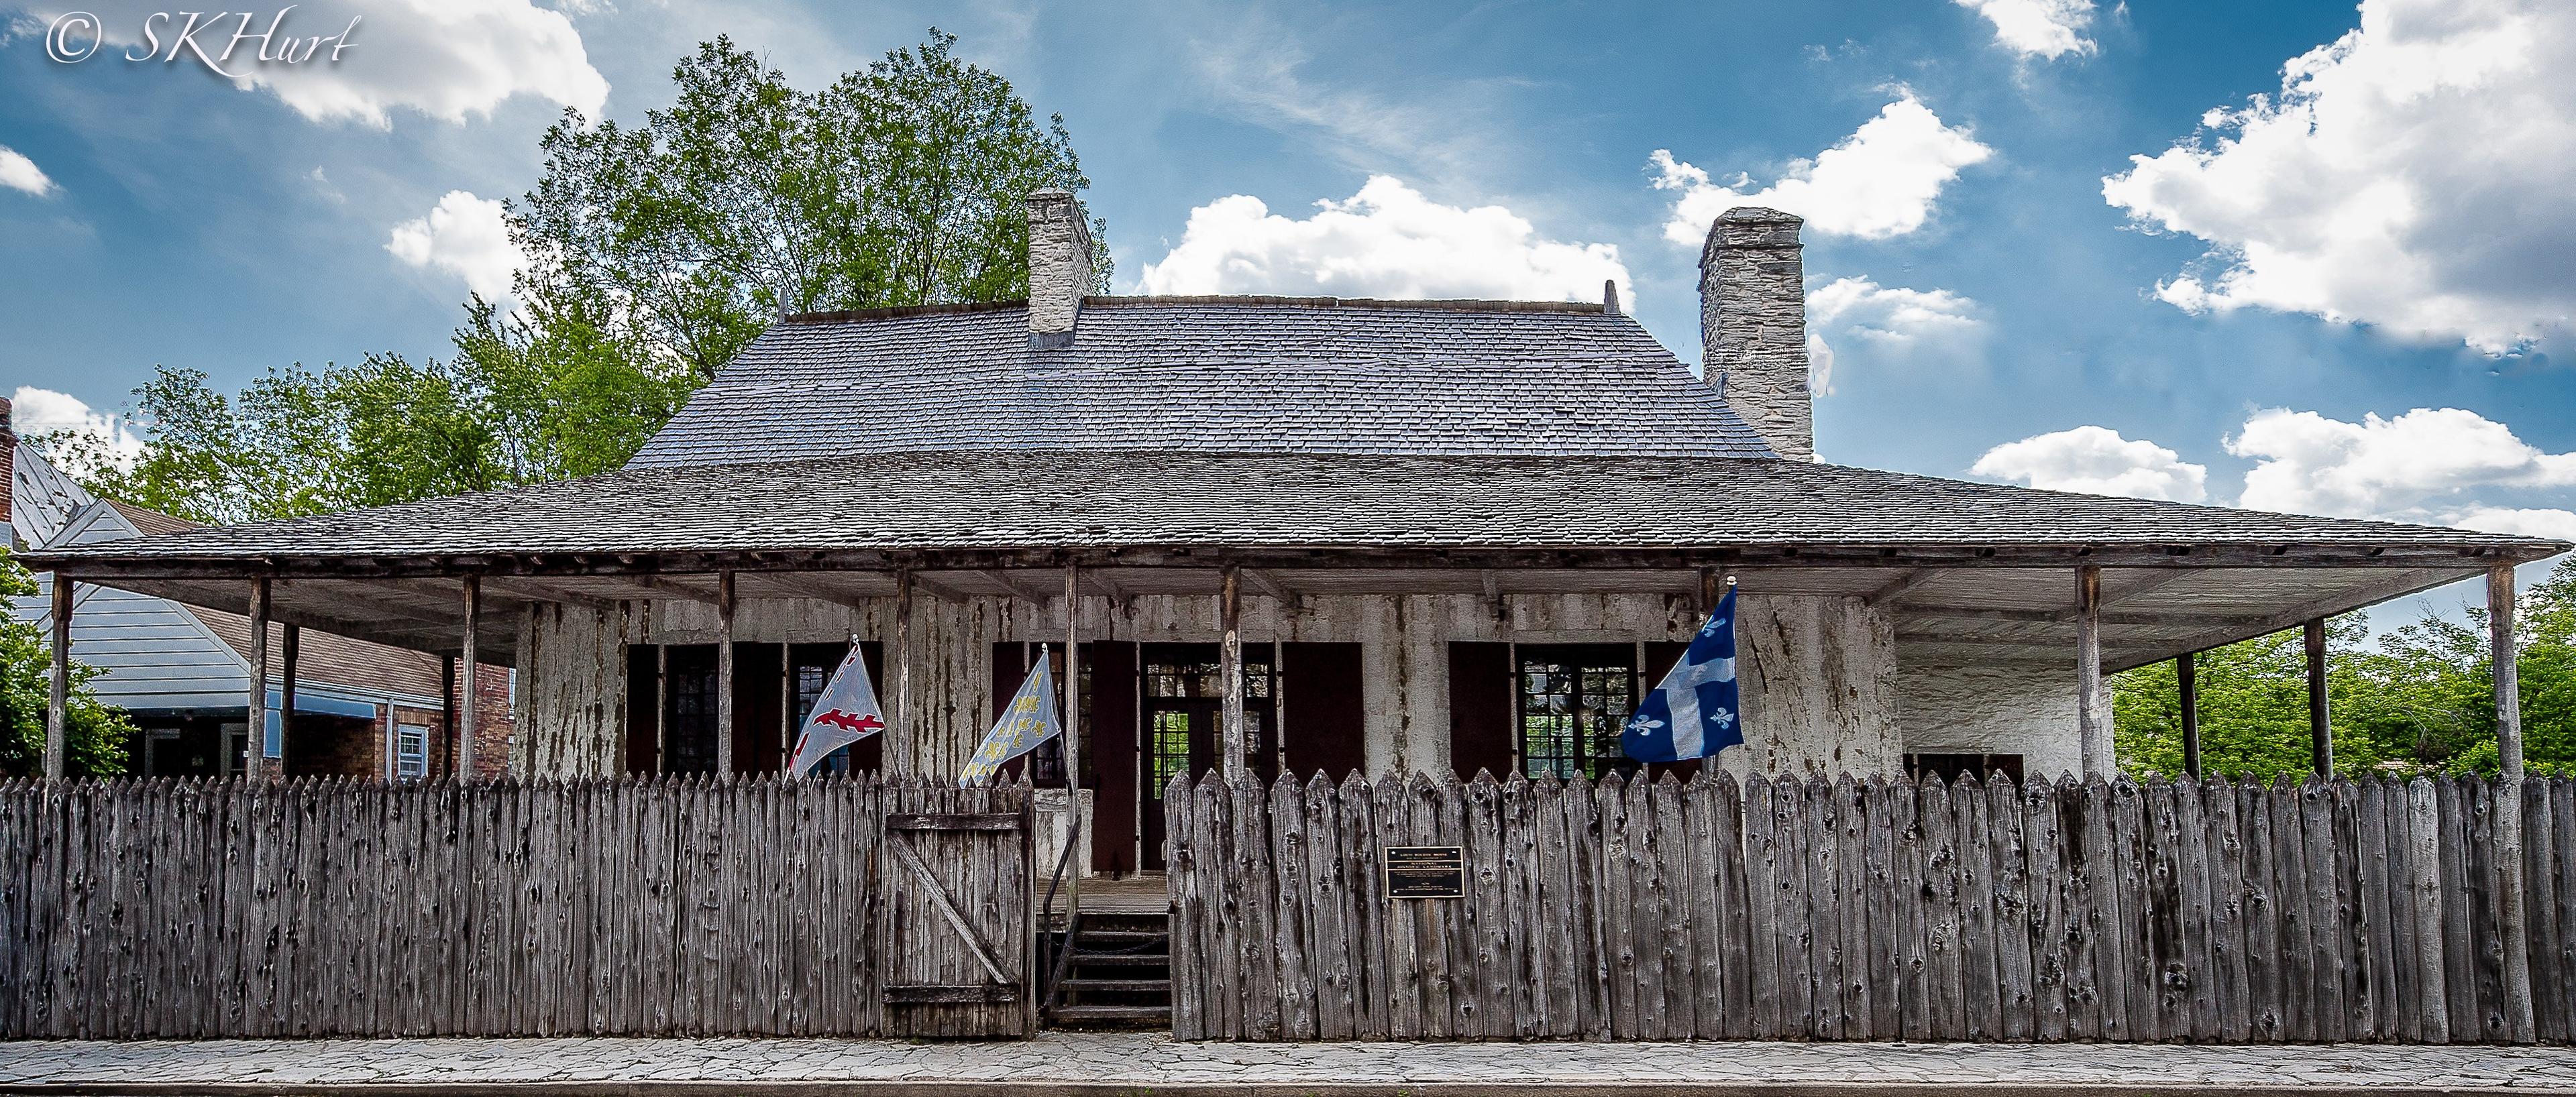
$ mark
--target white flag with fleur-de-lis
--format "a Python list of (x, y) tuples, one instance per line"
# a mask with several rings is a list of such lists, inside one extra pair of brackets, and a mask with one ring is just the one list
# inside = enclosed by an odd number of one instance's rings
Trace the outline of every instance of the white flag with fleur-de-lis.
[(1061, 733), (1049, 659), (1041, 657), (961, 774), (960, 787), (971, 787), (991, 778), (1000, 766)]

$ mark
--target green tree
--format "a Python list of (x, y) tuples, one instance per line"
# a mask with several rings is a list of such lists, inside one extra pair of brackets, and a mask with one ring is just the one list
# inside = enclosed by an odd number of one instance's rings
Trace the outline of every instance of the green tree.
[[(94, 492), (201, 522), (237, 524), (600, 473), (620, 466), (750, 339), (783, 313), (1025, 297), (1027, 290), (1025, 195), (1041, 187), (1087, 187), (1060, 116), (1040, 120), (1003, 77), (957, 59), (954, 37), (932, 29), (928, 38), (810, 94), (721, 37), (675, 67), (676, 102), (630, 127), (569, 112), (542, 138), (543, 176), (508, 212), (513, 237), (529, 260), (514, 284), (515, 308), (472, 298), (445, 361), (377, 352), (355, 365), (276, 369), (227, 397), (200, 370), (163, 368), (140, 389), (130, 418), (147, 443), (140, 461), (120, 468), (93, 438), (41, 439)], [(1105, 223), (1095, 220), (1095, 289), (1109, 278)]]
[[(2493, 669), (2486, 613), (2472, 609), (2463, 622), (2430, 612), (2364, 646), (2366, 630), (2357, 614), (2335, 619), (2329, 626), (2328, 697), (2337, 768), (2350, 773), (2369, 769), (2493, 774), (2498, 771)], [(2198, 678), (2203, 763), (2207, 772), (2257, 776), (2305, 773), (2310, 766), (2304, 648), (2296, 629), (2217, 648), (2199, 655)], [(2576, 557), (2570, 557), (2518, 599), (2517, 663), (2526, 765), (2534, 773), (2576, 772)], [(2180, 773), (2182, 766), (2178, 685), (2172, 662), (2127, 671), (2113, 679), (2116, 748), (2121, 766), (2132, 773)]]
[[(50, 645), (42, 627), (11, 614), (0, 618), (0, 729), (0, 775), (29, 776), (42, 774), (46, 716), (50, 695)], [(67, 715), (66, 770), (73, 776), (107, 776), (125, 772), (134, 728), (124, 711), (99, 702), (87, 683), (101, 671), (75, 661)], [(33, 577), (0, 546), (0, 598), (30, 597), (40, 590)]]
[(104, 459), (86, 438), (45, 438), (94, 493), (201, 522), (226, 524), (313, 514), (597, 473), (617, 468), (686, 398), (693, 386), (687, 373), (652, 373), (648, 357), (605, 348), (596, 329), (507, 315), (477, 298), (451, 360), (414, 363), (396, 354), (371, 355), (359, 365), (273, 370), (232, 398), (213, 391), (202, 371), (163, 369), (137, 392), (136, 420), (151, 430), (143, 456), (128, 469)]
[[(511, 235), (532, 261), (519, 280), (520, 297), (588, 315), (603, 330), (625, 332), (650, 353), (672, 357), (706, 380), (779, 314), (1024, 297), (1027, 291), (1025, 196), (1034, 189), (1088, 187), (1060, 115), (1041, 122), (1002, 76), (958, 60), (953, 36), (934, 29), (920, 46), (899, 50), (815, 93), (798, 92), (780, 73), (720, 36), (675, 67), (676, 102), (632, 127), (567, 112), (543, 137), (545, 175), (510, 210)], [(1109, 273), (1105, 223), (1095, 221), (1095, 281), (1105, 289)]]

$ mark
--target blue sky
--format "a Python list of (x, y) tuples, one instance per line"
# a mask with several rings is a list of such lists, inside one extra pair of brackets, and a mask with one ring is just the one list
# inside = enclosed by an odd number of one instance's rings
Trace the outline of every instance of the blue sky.
[(201, 368), (229, 387), (288, 362), (352, 361), (372, 350), (443, 356), (470, 279), (506, 271), (506, 253), (475, 222), (537, 179), (536, 137), (564, 105), (628, 121), (667, 100), (669, 66), (697, 41), (725, 32), (811, 87), (940, 27), (1073, 132), (1126, 289), (1595, 297), (1604, 270), (1626, 280), (1633, 311), (1686, 362), (1698, 358), (1693, 227), (1745, 195), (1806, 215), (1812, 328), (1833, 366), (1815, 413), (1824, 458), (1875, 467), (2323, 513), (2387, 516), (2576, 537), (2576, 211), (2576, 94), (2552, 77), (2576, 61), (2576, 14), (2547, 2), (2089, 5), (2082, 0), (1793, 4), (811, 4), (383, 0), (299, 6), (287, 33), (325, 36), (365, 12), (337, 68), (257, 69), (244, 88), (194, 63), (123, 60), (152, 4), (102, 4), (108, 46), (76, 65), (47, 58), (53, 6), (20, 9), (0, 58), (0, 384), (55, 421), (116, 410), (156, 364)]

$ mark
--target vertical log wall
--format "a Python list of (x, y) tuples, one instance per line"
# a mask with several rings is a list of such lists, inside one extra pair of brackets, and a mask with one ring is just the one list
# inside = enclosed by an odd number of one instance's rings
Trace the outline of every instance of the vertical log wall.
[[(868, 781), (685, 780), (403, 785), (335, 780), (265, 783), (156, 780), (0, 784), (0, 1038), (132, 1038), (633, 1035), (872, 1035), (886, 1032), (875, 911), (886, 895), (875, 852), (886, 813), (1025, 812), (1029, 792)], [(1021, 853), (956, 867), (966, 874), (1026, 873)]]
[[(1360, 780), (1175, 781), (1168, 798), (1176, 1035), (1197, 1040), (1701, 1039), (2232, 1042), (2571, 1042), (2576, 1032), (2576, 782), (2537, 779), (2522, 784), (2533, 1026), (2518, 1030), (2508, 1011), (2492, 822), (2505, 786), (2478, 781), (2188, 782), (1938, 783), (1707, 779), (1626, 782)], [(1385, 896), (1378, 850), (1387, 845), (1461, 845), (1468, 867), (1465, 899), (1399, 900)]]

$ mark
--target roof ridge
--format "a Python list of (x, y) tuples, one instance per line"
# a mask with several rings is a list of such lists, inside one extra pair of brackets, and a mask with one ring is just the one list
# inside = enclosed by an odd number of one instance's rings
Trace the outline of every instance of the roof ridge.
[(1027, 309), (1027, 300), (1019, 299), (881, 307), (865, 309), (810, 312), (787, 314), (779, 318), (781, 324), (800, 325), (842, 323), (936, 315), (950, 315)]
[(1100, 295), (1084, 297), (1084, 307), (1127, 307), (1157, 305), (1245, 305), (1318, 308), (1396, 309), (1477, 312), (1556, 313), (1582, 315), (1605, 315), (1605, 307), (1601, 302), (1476, 299), (1389, 299), (1318, 296), (1244, 295)]
[[(1083, 298), (1084, 308), (1106, 308), (1202, 305), (1226, 305), (1329, 309), (1359, 309), (1620, 316), (1625, 313), (1609, 313), (1601, 302), (1480, 299), (1396, 299), (1269, 295), (1094, 295)], [(782, 316), (778, 322), (789, 325), (811, 325), (861, 322), (939, 315), (953, 315), (1026, 309), (1025, 298), (990, 301), (916, 305), (795, 313)]]

